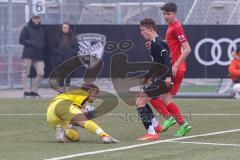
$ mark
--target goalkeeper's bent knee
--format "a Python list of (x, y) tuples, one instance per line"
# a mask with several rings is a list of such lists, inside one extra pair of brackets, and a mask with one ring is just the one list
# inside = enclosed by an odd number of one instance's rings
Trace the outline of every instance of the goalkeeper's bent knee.
[(65, 129), (64, 132), (64, 133), (67, 139), (71, 141), (79, 141), (80, 139), (80, 135), (78, 131), (72, 128), (67, 129), (69, 128)]

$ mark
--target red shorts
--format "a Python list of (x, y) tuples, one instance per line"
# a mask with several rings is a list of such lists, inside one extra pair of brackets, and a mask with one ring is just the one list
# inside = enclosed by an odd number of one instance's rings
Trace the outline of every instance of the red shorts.
[(174, 78), (173, 79), (174, 86), (171, 91), (172, 96), (173, 95), (176, 95), (178, 91), (179, 90), (183, 79), (185, 74), (185, 71), (177, 71), (177, 72)]

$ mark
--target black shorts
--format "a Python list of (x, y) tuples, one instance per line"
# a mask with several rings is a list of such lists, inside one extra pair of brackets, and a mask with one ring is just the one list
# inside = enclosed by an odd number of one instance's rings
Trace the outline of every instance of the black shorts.
[(168, 87), (163, 79), (157, 77), (157, 78), (150, 79), (148, 83), (143, 87), (143, 91), (147, 94), (148, 97), (153, 98), (151, 99), (157, 98), (162, 94), (169, 92), (171, 89), (171, 87)]

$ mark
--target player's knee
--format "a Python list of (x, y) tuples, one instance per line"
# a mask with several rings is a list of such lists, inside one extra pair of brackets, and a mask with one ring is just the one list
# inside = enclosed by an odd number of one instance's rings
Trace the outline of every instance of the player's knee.
[(80, 139), (80, 132), (74, 128), (67, 128), (65, 131), (65, 135), (68, 140), (73, 141), (79, 141)]
[(172, 97), (170, 93), (166, 93), (168, 94), (163, 95), (161, 98), (165, 105), (167, 105), (173, 102)]
[(173, 102), (174, 101), (169, 100), (165, 100), (167, 101), (164, 101), (164, 103), (166, 106)]
[(141, 98), (137, 98), (136, 101), (136, 107), (139, 108), (145, 106), (146, 102)]

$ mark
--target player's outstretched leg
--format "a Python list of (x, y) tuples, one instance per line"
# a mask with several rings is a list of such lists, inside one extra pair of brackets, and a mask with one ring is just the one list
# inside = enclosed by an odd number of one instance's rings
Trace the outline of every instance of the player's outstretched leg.
[(103, 129), (94, 122), (90, 120), (87, 119), (85, 115), (80, 113), (81, 114), (78, 114), (74, 117), (72, 118), (71, 123), (71, 124), (75, 126), (79, 126), (86, 129), (88, 131), (99, 136), (100, 137), (101, 137), (104, 143), (118, 143), (119, 141), (111, 136), (105, 132), (104, 133)]
[(88, 121), (83, 122), (83, 127), (90, 132), (95, 134), (101, 137), (103, 141), (103, 143), (119, 143), (119, 140), (116, 139), (111, 136), (102, 130), (102, 128), (101, 128), (94, 122), (90, 120), (86, 120)]

